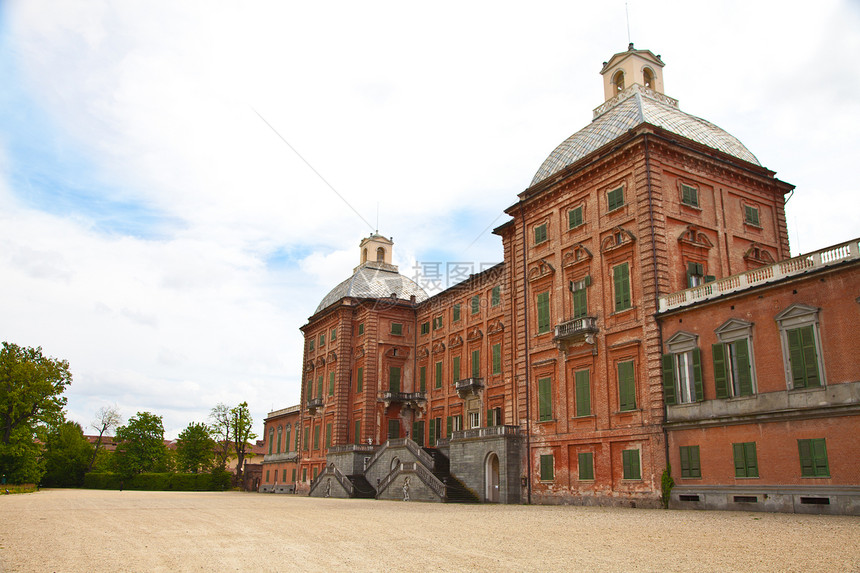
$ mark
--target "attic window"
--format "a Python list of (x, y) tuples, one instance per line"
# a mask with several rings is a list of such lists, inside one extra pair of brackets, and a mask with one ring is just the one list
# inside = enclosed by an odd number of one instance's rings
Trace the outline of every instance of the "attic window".
[(623, 71), (619, 70), (613, 75), (612, 83), (615, 85), (617, 93), (624, 90), (624, 76)]
[(643, 69), (643, 78), (644, 86), (651, 89), (654, 89), (654, 73), (648, 68)]

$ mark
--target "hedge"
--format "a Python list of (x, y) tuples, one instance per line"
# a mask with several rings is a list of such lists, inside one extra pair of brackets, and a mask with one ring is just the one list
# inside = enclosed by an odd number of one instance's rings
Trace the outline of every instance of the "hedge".
[(229, 489), (231, 484), (231, 475), (225, 471), (216, 471), (211, 473), (191, 474), (169, 473), (142, 473), (129, 478), (123, 478), (118, 474), (108, 472), (102, 473), (88, 473), (84, 479), (84, 488), (93, 489), (121, 489), (155, 491), (217, 491)]

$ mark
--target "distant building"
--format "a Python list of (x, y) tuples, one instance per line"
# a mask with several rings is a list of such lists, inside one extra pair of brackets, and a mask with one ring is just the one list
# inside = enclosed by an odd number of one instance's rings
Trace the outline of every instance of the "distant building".
[[(376, 233), (362, 240), (355, 272), (327, 295), (302, 329), (305, 338), (301, 406), (289, 412), (293, 450), (273, 448), (275, 428), (288, 424), (277, 411), (267, 418), (265, 469), (288, 471), (290, 487), (317, 496), (622, 505), (657, 508), (661, 502), (661, 475), (670, 465), (677, 484), (671, 502), (678, 507), (757, 507), (776, 510), (860, 512), (856, 464), (860, 377), (849, 326), (858, 319), (857, 240), (816, 255), (792, 259), (772, 283), (757, 280), (790, 258), (784, 203), (793, 186), (775, 178), (740, 141), (715, 125), (681, 111), (677, 101), (663, 94), (662, 58), (632, 45), (603, 64), (605, 102), (595, 109), (592, 123), (560, 144), (540, 166), (529, 188), (505, 211), (512, 218), (494, 231), (502, 240), (505, 260), (432, 297), (391, 264), (393, 241)], [(803, 266), (820, 255), (828, 262)]]

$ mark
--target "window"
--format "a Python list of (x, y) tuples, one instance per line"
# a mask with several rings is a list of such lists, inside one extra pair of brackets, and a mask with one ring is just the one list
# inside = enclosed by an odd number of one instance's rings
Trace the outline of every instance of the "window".
[(321, 374), (318, 376), (317, 385), (317, 389), (316, 396), (321, 399), (323, 396), (323, 392), (324, 376), (325, 375)]
[(746, 205), (744, 205), (744, 223), (754, 226), (759, 227), (760, 225), (759, 209), (757, 207)]
[(439, 361), (435, 363), (435, 388), (438, 389), (442, 387), (442, 363), (443, 362)]
[(683, 478), (701, 478), (700, 460), (699, 451), (699, 446), (680, 446), (680, 454), (681, 476)]
[[(664, 354), (662, 360), (664, 395), (666, 404), (670, 405), (700, 401), (704, 400), (701, 364), (701, 353), (698, 348), (694, 347), (688, 350)], [(679, 340), (674, 346), (670, 343), (666, 344), (672, 350), (678, 347), (686, 348), (691, 343), (695, 346), (696, 338), (689, 334), (691, 340)], [(669, 341), (680, 337), (677, 335)]]
[(272, 454), (273, 452), (274, 438), (274, 428), (270, 428), (269, 431), (269, 439), (268, 450), (268, 454)]
[(612, 83), (614, 84), (616, 89), (616, 93), (623, 91), (625, 86), (624, 78), (624, 74), (622, 70), (618, 70), (613, 76)]
[(492, 374), (496, 375), (501, 373), (501, 342), (496, 344), (492, 345)]
[(468, 412), (469, 428), (475, 429), (480, 427), (480, 412), (478, 411)]
[(733, 443), (733, 451), (735, 470), (735, 477), (746, 478), (759, 477), (757, 463), (756, 449), (755, 442), (748, 442), (744, 443)]
[(614, 303), (614, 310), (617, 312), (631, 308), (631, 295), (629, 271), (629, 266), (627, 262), (613, 267)]
[(429, 420), (428, 445), (432, 447), (436, 445), (438, 441), (441, 436), (441, 418), (437, 417)]
[(590, 391), (590, 381), (589, 370), (576, 371), (574, 376), (575, 384), (576, 416), (591, 416)]
[(447, 427), (446, 430), (446, 437), (450, 439), (455, 431), (462, 431), (462, 415), (456, 415), (454, 416), (448, 416), (446, 422)]
[(420, 366), (419, 371), (419, 392), (426, 392), (426, 380), (427, 366)]
[(400, 323), (396, 323), (392, 322), (391, 325), (391, 334), (399, 336), (402, 335), (402, 324)]
[(825, 439), (799, 439), (798, 443), (801, 472), (801, 477), (830, 477), (827, 455)]
[(329, 393), (328, 391), (329, 396), (333, 396), (334, 392), (335, 380), (335, 374), (333, 371), (329, 373)]
[(583, 224), (583, 210), (581, 205), (575, 208), (568, 211), (568, 221), (569, 229), (573, 229)]
[(540, 455), (540, 481), (554, 481), (554, 456), (551, 454)]
[(354, 425), (354, 444), (361, 444), (361, 420), (355, 420)]
[(305, 482), (307, 481), (307, 468), (303, 468), (302, 471), (302, 481)]
[(612, 211), (621, 207), (624, 205), (624, 198), (623, 187), (619, 187), (609, 191), (607, 194), (608, 211)]
[(303, 436), (303, 450), (307, 451), (309, 448), (309, 441), (310, 431), (309, 427), (306, 426), (304, 429)]
[(314, 425), (313, 438), (313, 447), (314, 451), (319, 449), (320, 441), (320, 426), (319, 425), (315, 426)]
[(495, 307), (499, 306), (501, 302), (500, 291), (500, 286), (495, 286), (491, 291), (491, 307)]
[(301, 431), (300, 433), (299, 428), (297, 425), (295, 435), (295, 450), (298, 451), (299, 449), (299, 442)]
[(471, 298), (471, 314), (474, 315), (479, 313), (480, 309), (480, 299), (479, 295), (476, 295)]
[(429, 321), (421, 323), (420, 330), (420, 334), (424, 335), (429, 334), (430, 330), (430, 322)]
[(695, 187), (681, 183), (681, 200), (682, 204), (683, 204), (695, 207), (699, 207), (698, 194), (698, 189)]
[(278, 435), (276, 453), (280, 454), (281, 453), (282, 441), (282, 427), (278, 425)]
[(389, 391), (393, 393), (400, 393), (400, 379), (401, 371), (400, 367), (390, 367), (389, 372)]
[(326, 426), (326, 440), (325, 444), (327, 449), (331, 447), (332, 433), (332, 424), (330, 421)]
[(356, 392), (360, 394), (363, 390), (363, 367), (357, 367), (357, 373)]
[(358, 335), (360, 336), (364, 334), (364, 323), (360, 323), (358, 326)]
[(546, 223), (543, 223), (534, 227), (534, 241), (535, 245), (540, 244), (547, 241), (547, 227)]
[(315, 467), (314, 467), (312, 471), (313, 474), (312, 481), (314, 481), (317, 479), (319, 468)]
[(291, 482), (294, 483), (296, 482), (296, 468), (293, 468), (292, 471), (291, 478)]
[(266, 473), (266, 483), (269, 483), (270, 479), (270, 470), (267, 470)]
[(472, 378), (480, 378), (480, 349), (472, 350), (471, 363), (471, 372)]
[(310, 351), (314, 351), (315, 349), (315, 339), (311, 339), (309, 342), (309, 349)]
[(322, 348), (325, 344), (326, 337), (325, 333), (321, 333), (319, 336), (319, 347)]
[(424, 447), (424, 426), (425, 424), (423, 420), (419, 421), (414, 421), (412, 429), (412, 439), (416, 442), (419, 447)]
[(624, 411), (636, 410), (635, 388), (634, 365), (634, 361), (617, 362), (617, 368), (619, 395), (620, 410)]
[(461, 357), (457, 356), (453, 358), (452, 377), (454, 383), (460, 380), (460, 369)]
[(332, 328), (330, 332), (330, 341), (332, 342), (336, 341), (337, 331), (337, 329), (336, 328)]
[(538, 334), (548, 333), (550, 330), (550, 319), (549, 296), (549, 291), (537, 294), (537, 299)]
[(583, 452), (578, 454), (578, 464), (579, 480), (594, 480), (593, 456), (593, 452)]
[(570, 289), (572, 293), (573, 313), (572, 319), (587, 317), (587, 288), (591, 283), (591, 276), (586, 276), (585, 278), (579, 281), (570, 281)]
[(818, 328), (818, 308), (797, 303), (790, 306), (775, 317), (780, 330), (786, 378), (789, 388), (794, 389), (818, 387), (824, 385), (824, 372), (820, 359), (820, 342)]
[(640, 452), (637, 448), (632, 450), (622, 450), (623, 475), (623, 479), (628, 480), (641, 480), (640, 459)]
[(435, 330), (443, 327), (443, 317), (440, 315), (433, 319), (433, 329)]
[(291, 426), (287, 424), (285, 431), (285, 439), (284, 450), (287, 454), (290, 450)]
[(461, 303), (457, 303), (453, 305), (452, 314), (452, 321), (457, 323), (460, 319), (461, 315)]
[(739, 397), (753, 395), (753, 391), (749, 345), (747, 339), (740, 339), (732, 342), (714, 344), (712, 348), (715, 377), (715, 383), (717, 398)]
[(487, 410), (487, 427), (503, 425), (501, 407), (493, 408)]
[(539, 421), (547, 421), (552, 420), (552, 391), (551, 378), (547, 377), (538, 379), (539, 414)]

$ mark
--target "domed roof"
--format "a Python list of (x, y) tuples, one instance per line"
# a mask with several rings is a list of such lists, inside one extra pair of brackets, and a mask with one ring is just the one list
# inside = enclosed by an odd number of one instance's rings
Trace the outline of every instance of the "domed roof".
[(391, 298), (393, 294), (396, 299), (410, 300), (413, 295), (418, 303), (428, 298), (427, 293), (416, 283), (410, 279), (398, 273), (396, 266), (380, 262), (373, 262), (367, 261), (356, 268), (352, 276), (339, 284), (324, 297), (314, 313), (318, 312), (345, 297), (366, 298)]
[(595, 110), (593, 122), (564, 141), (544, 161), (531, 182), (532, 186), (560, 171), (642, 123), (646, 123), (660, 127), (681, 136), (751, 163), (760, 165), (755, 156), (736, 138), (712, 123), (681, 111), (676, 100), (638, 84), (633, 84), (613, 98), (607, 101)]

